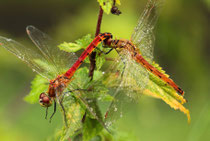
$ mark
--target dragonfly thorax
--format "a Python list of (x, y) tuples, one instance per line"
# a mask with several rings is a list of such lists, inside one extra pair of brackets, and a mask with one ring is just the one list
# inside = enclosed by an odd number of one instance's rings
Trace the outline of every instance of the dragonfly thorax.
[(109, 45), (113, 48), (114, 48), (119, 52), (123, 50), (128, 50), (130, 52), (135, 53), (133, 52), (138, 52), (139, 51), (137, 47), (130, 41), (126, 39), (121, 39), (119, 40), (112, 40), (112, 43)]
[(64, 76), (66, 75), (60, 75), (55, 79), (51, 80), (50, 83), (48, 90), (48, 92), (47, 92), (49, 96), (49, 97), (54, 98), (56, 98), (56, 96), (60, 96), (64, 90), (67, 86), (70, 81), (70, 79), (66, 77)]
[(41, 93), (40, 96), (39, 102), (41, 106), (46, 107), (47, 107), (51, 106), (52, 102), (52, 99), (53, 101), (56, 97), (61, 95), (64, 90), (67, 86), (70, 81), (70, 79), (66, 77), (64, 76), (66, 75), (60, 75), (55, 79), (51, 80), (49, 85), (48, 92), (46, 93)]

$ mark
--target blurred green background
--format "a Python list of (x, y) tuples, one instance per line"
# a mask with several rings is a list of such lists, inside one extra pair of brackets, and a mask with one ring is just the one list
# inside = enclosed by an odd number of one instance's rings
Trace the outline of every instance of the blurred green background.
[[(166, 104), (163, 101), (143, 96), (140, 101), (137, 107), (130, 111), (128, 115), (119, 121), (119, 126), (122, 131), (121, 135), (125, 136), (124, 140), (157, 141), (175, 141), (179, 140), (192, 141), (205, 141), (210, 140), (210, 98), (209, 94), (210, 64), (210, 40), (209, 36), (210, 30), (210, 0), (165, 0), (155, 31), (156, 40), (155, 45), (155, 59), (171, 77), (178, 84), (185, 90), (185, 96), (188, 102), (185, 106), (190, 109), (192, 122), (188, 125), (186, 116), (179, 111), (173, 110)], [(99, 7), (96, 0), (38, 0), (34, 1), (30, 0), (0, 0), (0, 35), (11, 38), (27, 46), (32, 44), (25, 32), (26, 25), (33, 25), (45, 32), (55, 39), (61, 42), (65, 41), (72, 42), (76, 39), (90, 33), (94, 36)], [(21, 141), (26, 140), (28, 141), (47, 140), (57, 132), (62, 124), (60, 113), (57, 113), (50, 125), (44, 118), (45, 114), (45, 109), (36, 104), (32, 105), (23, 101), (24, 96), (28, 94), (30, 90), (30, 83), (33, 79), (35, 75), (24, 63), (8, 52), (4, 49), (0, 47), (0, 140), (5, 141)], [(130, 0), (132, 1), (121, 0), (121, 5), (119, 7), (123, 14), (119, 16), (111, 15), (104, 15), (102, 26), (102, 32), (111, 32), (115, 36), (119, 38), (129, 38), (146, 3), (146, 0)], [(131, 134), (133, 138), (126, 139), (127, 134)]]

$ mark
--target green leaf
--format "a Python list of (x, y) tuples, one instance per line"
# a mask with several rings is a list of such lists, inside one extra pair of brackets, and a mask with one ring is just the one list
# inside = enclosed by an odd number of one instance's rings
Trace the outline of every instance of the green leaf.
[[(77, 132), (82, 128), (82, 124), (81, 121), (85, 113), (85, 110), (78, 101), (78, 100), (75, 99), (75, 97), (70, 95), (71, 96), (65, 96), (63, 103), (64, 109), (65, 107), (67, 121), (68, 127), (64, 126), (62, 132), (60, 134), (61, 137), (60, 140), (63, 141), (67, 139), (72, 136), (74, 136), (76, 132)], [(62, 109), (61, 111), (63, 112)]]
[(116, 0), (116, 4), (121, 5), (121, 4), (120, 0)]
[[(97, 120), (97, 124), (99, 124), (98, 126), (100, 125), (101, 126), (103, 125), (104, 127), (104, 125), (101, 112), (98, 106), (97, 102), (95, 98), (90, 98), (92, 99), (88, 98), (88, 99), (84, 97), (87, 95), (88, 95), (88, 93), (83, 91), (84, 92), (80, 91), (77, 91), (77, 93), (74, 93), (74, 95), (79, 102), (82, 108), (86, 110), (86, 118), (88, 118), (89, 116), (89, 118)], [(85, 121), (86, 123), (86, 120)]]
[(103, 54), (109, 51), (111, 49), (109, 48), (105, 48), (101, 45), (103, 44), (100, 44), (96, 47), (99, 48), (95, 50), (97, 54), (96, 57), (96, 66), (97, 70), (100, 70), (103, 65), (106, 61), (105, 56), (106, 58), (106, 54)]
[[(113, 0), (97, 0), (105, 13), (108, 14), (110, 13), (113, 3)], [(118, 1), (118, 3), (119, 3), (119, 2)]]
[(93, 90), (91, 91), (85, 91), (85, 97), (88, 98), (98, 98), (102, 101), (110, 101), (114, 98), (108, 94), (108, 88), (102, 83), (103, 79), (103, 72), (96, 70), (94, 72), (93, 79), (94, 80), (90, 81), (89, 73), (89, 69), (87, 67), (83, 67), (83, 68), (78, 69), (74, 76), (77, 79), (74, 79), (71, 83), (72, 86), (78, 89), (78, 86), (80, 86), (79, 89), (84, 89), (88, 90), (90, 88)]
[(47, 83), (48, 84), (49, 82), (44, 78), (39, 75), (36, 75), (36, 76), (32, 82), (31, 81), (32, 86), (31, 84), (31, 90), (29, 94), (30, 95), (28, 95), (23, 99), (26, 101), (32, 104), (37, 103), (39, 100), (39, 96), (42, 92), (46, 92), (46, 91), (48, 87)]
[(57, 46), (61, 49), (59, 50), (62, 50), (68, 52), (76, 52), (82, 48), (81, 46), (75, 43), (69, 43), (65, 42)]
[(96, 59), (96, 66), (97, 70), (100, 70), (103, 65), (104, 64), (106, 60), (105, 59), (105, 55), (103, 54), (98, 54), (97, 52)]
[(97, 120), (89, 118), (88, 116), (85, 120), (85, 123), (83, 125), (83, 141), (88, 141), (92, 139), (94, 137), (98, 135), (103, 128), (99, 122)]
[(75, 41), (78, 45), (79, 45), (84, 49), (86, 49), (88, 45), (92, 42), (93, 38), (92, 39), (91, 34), (88, 34), (82, 37), (82, 38)]
[(88, 87), (88, 85), (91, 79), (88, 74), (89, 72), (89, 71), (87, 67), (82, 67), (84, 68), (79, 68), (74, 75), (74, 79), (75, 78), (71, 83), (71, 85), (76, 85), (73, 87), (77, 88), (78, 85), (79, 87), (79, 89), (87, 89)]
[(84, 61), (85, 63), (90, 64), (90, 61), (88, 56)]
[[(87, 114), (86, 115), (87, 118), (98, 121), (93, 125), (100, 124), (96, 127), (104, 125), (103, 124), (103, 120), (100, 108), (99, 107), (96, 99), (102, 95), (105, 97), (100, 99), (108, 99), (110, 100), (112, 98), (106, 98), (106, 94), (107, 90), (104, 86), (101, 86), (101, 79), (103, 75), (104, 74), (100, 71), (94, 71), (93, 81), (90, 81), (90, 77), (88, 76), (89, 70), (89, 69), (85, 67), (77, 70), (74, 76), (77, 79), (73, 79), (70, 84), (68, 88), (68, 91), (73, 91), (69, 94), (66, 94), (64, 99), (63, 104), (67, 112), (68, 111), (70, 112), (66, 114), (71, 116), (67, 116), (68, 123), (70, 127), (70, 129), (65, 128), (65, 129), (62, 133), (62, 139), (66, 139), (69, 134), (73, 135), (74, 132), (79, 130), (79, 128), (82, 128), (80, 123), (79, 122), (79, 120), (81, 124), (82, 117), (84, 114), (84, 110)], [(75, 122), (75, 126), (74, 125), (72, 126), (73, 123), (69, 124), (70, 123), (68, 122), (73, 120)], [(74, 114), (79, 115), (76, 119), (76, 116), (72, 116)], [(69, 97), (74, 97), (75, 103), (71, 98)], [(97, 132), (99, 132), (99, 129), (97, 129)], [(81, 108), (76, 108), (76, 107), (80, 107)], [(79, 127), (78, 130), (76, 127)], [(77, 106), (73, 106), (76, 104)]]
[[(149, 73), (149, 78), (150, 78), (146, 88), (143, 92), (143, 94), (151, 96), (157, 98), (161, 99), (171, 106), (173, 108), (176, 110), (178, 109), (183, 112), (183, 113), (187, 115), (188, 121), (189, 123), (190, 121), (190, 114), (189, 110), (184, 107), (183, 104), (186, 103), (186, 99), (181, 95), (178, 94), (172, 87), (167, 84), (162, 80), (158, 77), (152, 73)], [(153, 61), (153, 66), (155, 66), (158, 70), (164, 74), (169, 77), (169, 75), (165, 74), (165, 72), (159, 65), (154, 62)]]
[(86, 49), (89, 44), (91, 43), (92, 39), (90, 34), (86, 34), (88, 35), (82, 37), (82, 38), (75, 41), (77, 43), (67, 43), (65, 42), (57, 46), (62, 50), (68, 52), (76, 52), (81, 49)]
[[(186, 103), (186, 99), (181, 95), (176, 92), (176, 90), (158, 77), (152, 73), (148, 71), (149, 73), (149, 78), (146, 86), (144, 90), (143, 89), (143, 94), (151, 96), (155, 98), (157, 98), (161, 99), (166, 103), (176, 110), (178, 109), (185, 114), (186, 114), (187, 117), (189, 122), (190, 122), (190, 114), (189, 110), (184, 107), (183, 104)], [(109, 86), (106, 86), (112, 88), (115, 90), (119, 87), (119, 84), (121, 84), (121, 78), (119, 77), (119, 73), (114, 73), (112, 72), (111, 74), (107, 73), (107, 78), (104, 79), (104, 83)], [(132, 81), (132, 97), (134, 100), (136, 95), (137, 96), (136, 99), (138, 99), (138, 94), (142, 94), (142, 89), (140, 88), (138, 82), (137, 84), (138, 79), (135, 79), (131, 77), (127, 76), (125, 80), (129, 80), (129, 84), (131, 84)], [(124, 97), (126, 97), (127, 93), (126, 91), (127, 87), (125, 86), (123, 89), (123, 91), (118, 91), (118, 94), (117, 99), (119, 96), (119, 101), (122, 101), (121, 99)], [(166, 72), (157, 64), (153, 63), (152, 65), (157, 68), (160, 72), (164, 74), (168, 77), (170, 76), (164, 73)], [(120, 102), (118, 103), (121, 104)]]

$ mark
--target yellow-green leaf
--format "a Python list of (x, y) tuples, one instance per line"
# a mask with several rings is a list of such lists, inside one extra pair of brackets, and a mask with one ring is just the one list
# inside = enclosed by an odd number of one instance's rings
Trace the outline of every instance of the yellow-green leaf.
[(113, 3), (113, 0), (97, 0), (105, 13), (108, 14), (110, 13)]
[(116, 4), (121, 5), (121, 4), (120, 0), (116, 0)]
[(81, 46), (75, 43), (69, 43), (65, 42), (61, 44), (58, 46), (61, 50), (68, 52), (76, 52), (82, 48)]
[(76, 52), (81, 49), (86, 49), (89, 44), (91, 43), (92, 39), (90, 34), (88, 34), (82, 37), (83, 38), (77, 39), (75, 42), (77, 43), (71, 43), (71, 42), (69, 43), (65, 42), (57, 46), (62, 50), (68, 52)]
[[(151, 73), (149, 73), (149, 80), (146, 88), (143, 92), (143, 94), (157, 98), (161, 99), (166, 103), (176, 110), (178, 109), (185, 114), (186, 114), (187, 118), (188, 118), (188, 122), (190, 122), (190, 113), (188, 109), (183, 106), (184, 103), (186, 103), (186, 99), (181, 95), (180, 95), (170, 86), (153, 74)], [(157, 63), (156, 65), (153, 61), (153, 66), (155, 66), (158, 70), (164, 74), (169, 77), (162, 69)]]
[(37, 75), (31, 83), (32, 84), (31, 86), (31, 90), (29, 94), (24, 98), (24, 100), (32, 104), (37, 103), (39, 100), (39, 96), (41, 93), (46, 91), (48, 87), (47, 83), (48, 84), (49, 82), (44, 78), (39, 75)]

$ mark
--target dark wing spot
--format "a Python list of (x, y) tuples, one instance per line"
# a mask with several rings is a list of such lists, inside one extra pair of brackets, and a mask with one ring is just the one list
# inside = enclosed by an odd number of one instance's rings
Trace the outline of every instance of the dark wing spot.
[(154, 71), (150, 68), (149, 68), (152, 73)]

